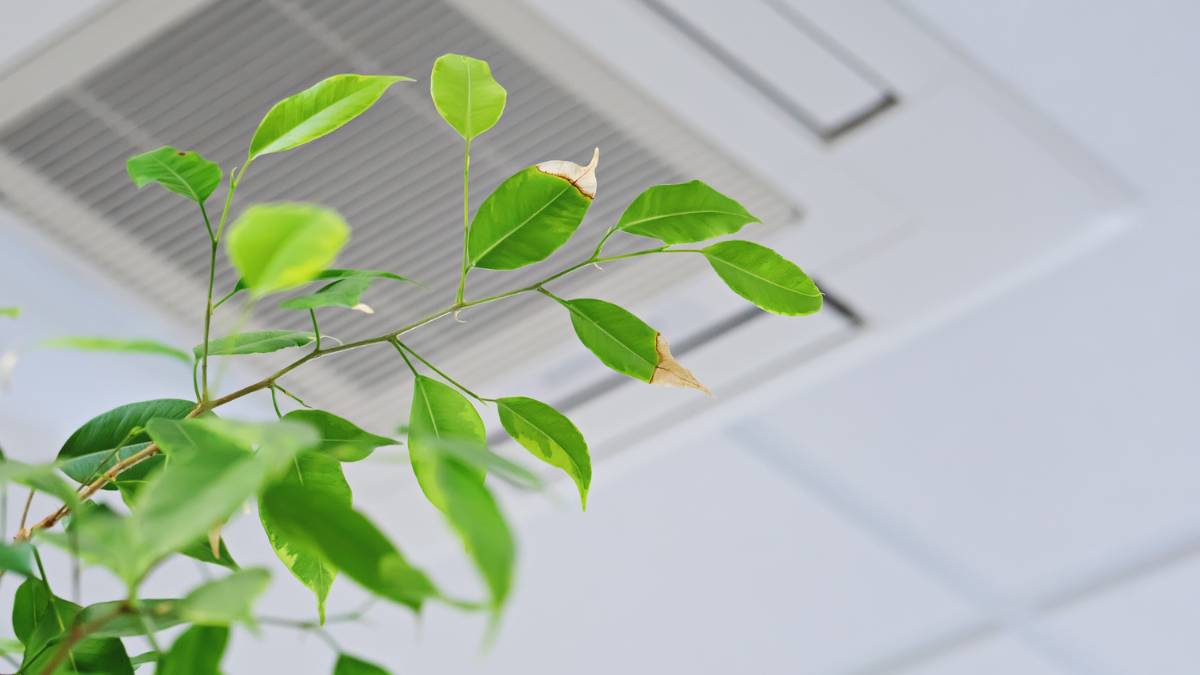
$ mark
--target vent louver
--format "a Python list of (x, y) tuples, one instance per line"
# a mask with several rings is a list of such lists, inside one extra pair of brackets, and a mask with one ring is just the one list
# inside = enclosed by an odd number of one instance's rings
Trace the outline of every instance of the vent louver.
[[(164, 143), (196, 149), (228, 170), (243, 160), (250, 135), (271, 103), (338, 71), (413, 75), (419, 82), (398, 85), (362, 119), (309, 146), (256, 162), (238, 193), (238, 205), (270, 200), (311, 200), (338, 208), (352, 226), (353, 237), (338, 266), (387, 269), (421, 281), (424, 287), (378, 285), (367, 299), (379, 311), (374, 317), (334, 310), (322, 312), (322, 332), (347, 340), (381, 332), (447, 305), (457, 279), (461, 240), (461, 142), (440, 120), (428, 100), (428, 69), (437, 55), (453, 50), (487, 59), (509, 92), (508, 110), (498, 126), (473, 145), (472, 198), (474, 207), (504, 178), (520, 168), (547, 159), (587, 160), (594, 145), (602, 148), (599, 196), (578, 236), (546, 263), (584, 258), (599, 234), (640, 190), (652, 184), (701, 176), (743, 201), (767, 223), (793, 220), (797, 209), (738, 168), (712, 160), (710, 150), (692, 154), (672, 143), (669, 160), (621, 130), (620, 122), (586, 104), (545, 76), (544, 70), (565, 67), (561, 62), (529, 63), (459, 11), (439, 1), (308, 0), (301, 2), (220, 0), (205, 7), (0, 130), (0, 151), (85, 208), (113, 232), (79, 232), (80, 225), (44, 204), (25, 203), (19, 190), (7, 196), (77, 252), (180, 318), (192, 323), (207, 270), (206, 236), (192, 208), (161, 189), (136, 192), (123, 171), (126, 157)], [(444, 361), (464, 377), (486, 379), (546, 348), (548, 336), (535, 333), (513, 341), (495, 333), (492, 318), (503, 312), (506, 324), (535, 322), (552, 309), (534, 297), (471, 311), (468, 323), (414, 336), (413, 346)], [(395, 395), (404, 385), (395, 356), (377, 349), (338, 356), (335, 364), (320, 362), (322, 386), (309, 392), (315, 403), (349, 411), (368, 425), (385, 428), (404, 416)], [(679, 281), (696, 268), (665, 259), (659, 264), (605, 274), (603, 296), (619, 300), (646, 295)], [(545, 266), (510, 273), (473, 272), (468, 295), (479, 298), (545, 275)], [(305, 329), (308, 316), (277, 309), (272, 299), (255, 311), (260, 326)], [(145, 268), (131, 266), (118, 242), (132, 241), (162, 263)], [(579, 275), (560, 282), (564, 292), (582, 294), (596, 275)], [(228, 289), (236, 279), (223, 268), (217, 287)]]

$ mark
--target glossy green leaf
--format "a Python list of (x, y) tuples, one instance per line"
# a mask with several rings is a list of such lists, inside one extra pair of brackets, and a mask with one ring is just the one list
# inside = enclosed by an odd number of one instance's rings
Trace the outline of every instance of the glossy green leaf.
[(298, 286), (312, 280), (333, 262), (349, 237), (349, 228), (336, 211), (315, 205), (295, 203), (258, 204), (245, 210), (231, 228), (227, 236), (227, 255), (252, 294), (257, 297)]
[(5, 306), (0, 308), (0, 317), (14, 318), (18, 318), (20, 314), (20, 308), (15, 306)]
[(442, 118), (465, 139), (469, 140), (484, 133), (498, 122), (504, 111), (507, 92), (492, 76), (489, 64), (485, 61), (458, 54), (445, 54), (435, 61), (431, 75), (431, 96), (435, 106)]
[[(315, 340), (313, 333), (282, 330), (266, 330), (241, 333), (211, 340), (209, 344), (209, 356), (245, 355), (274, 352), (282, 349), (306, 346)], [(202, 354), (203, 345), (197, 345), (193, 350), (197, 358)]]
[[(156, 418), (183, 419), (191, 413), (195, 406), (195, 402), (179, 399), (156, 399), (123, 405), (101, 414), (88, 421), (69, 437), (58, 454), (64, 473), (80, 483), (88, 482), (96, 477), (97, 473), (108, 469), (116, 462), (142, 449), (149, 440), (148, 434), (138, 429), (144, 429), (149, 421)], [(145, 470), (135, 466), (118, 480), (131, 480), (144, 477)], [(120, 452), (113, 457), (120, 444)], [(116, 489), (109, 485), (105, 489)]]
[(696, 242), (734, 233), (747, 224), (759, 220), (738, 203), (713, 189), (701, 181), (696, 180), (685, 183), (662, 185), (649, 188), (632, 201), (617, 223), (616, 229), (637, 235), (657, 239), (667, 244)]
[(69, 505), (77, 504), (79, 500), (76, 491), (64, 480), (60, 477), (54, 465), (40, 465), (28, 464), (12, 460), (0, 461), (0, 483), (17, 483), (57, 498)]
[[(486, 448), (486, 431), (483, 421), (470, 401), (451, 386), (424, 376), (416, 376), (414, 383), (413, 398), (409, 422), (408, 441), (410, 460), (419, 485), (431, 503), (444, 512), (446, 508), (432, 478), (433, 469), (445, 452), (437, 446), (436, 441), (464, 441)], [(482, 484), (485, 472), (473, 467), (469, 471)]]
[(185, 351), (153, 340), (135, 339), (123, 339), (93, 336), (70, 336), (43, 341), (40, 346), (48, 348), (60, 348), (87, 351), (143, 354), (164, 356), (176, 359), (187, 365), (192, 365), (192, 357)]
[(707, 247), (701, 251), (721, 279), (736, 293), (766, 311), (783, 315), (795, 316), (816, 313), (822, 306), (824, 297), (813, 281), (796, 265), (769, 248), (747, 241), (725, 241)]
[(202, 205), (219, 185), (222, 179), (222, 171), (218, 165), (205, 159), (194, 151), (184, 151), (168, 146), (131, 157), (127, 160), (127, 171), (131, 180), (139, 189), (152, 182)]
[(344, 653), (339, 655), (335, 665), (332, 675), (390, 675), (387, 670), (377, 665), (357, 658)]
[(322, 137), (341, 127), (370, 108), (394, 83), (412, 79), (399, 76), (374, 76), (351, 74), (341, 74), (327, 78), (303, 91), (281, 100), (270, 109), (255, 132), (249, 148), (248, 162), (263, 155), (286, 151)]
[(177, 637), (167, 653), (158, 658), (155, 675), (220, 675), (220, 662), (224, 654), (229, 635), (229, 628), (222, 626), (209, 626), (199, 625), (190, 628)]
[(524, 169), (505, 180), (478, 208), (471, 225), (468, 246), (470, 266), (492, 269), (515, 269), (544, 259), (568, 241), (580, 225), (593, 200), (568, 179), (545, 172), (536, 166)]
[(241, 621), (251, 626), (255, 624), (251, 611), (259, 596), (265, 591), (270, 580), (270, 574), (266, 569), (250, 568), (234, 572), (223, 578), (206, 583), (194, 589), (178, 602), (177, 609), (179, 616), (191, 623), (200, 625), (225, 626)]
[(335, 497), (292, 485), (278, 485), (269, 489), (264, 495), (260, 505), (276, 528), (295, 545), (305, 547), (319, 555), (329, 564), (373, 593), (418, 611), (426, 599), (438, 596), (436, 588), (424, 573), (409, 564), (398, 550), (375, 525), (364, 516)]
[(0, 570), (11, 571), (28, 577), (34, 575), (33, 566), (32, 546), (27, 543), (12, 543), (0, 542)]
[(614, 304), (594, 299), (560, 300), (569, 311), (573, 327), (580, 341), (606, 365), (620, 373), (657, 385), (691, 388), (707, 393), (711, 393), (694, 375), (674, 358), (664, 337), (633, 314)]
[(396, 439), (373, 434), (362, 429), (348, 420), (322, 410), (295, 410), (284, 416), (284, 420), (290, 420), (310, 425), (315, 429), (320, 438), (319, 450), (341, 461), (348, 462), (358, 461), (370, 456), (376, 448), (399, 444)]
[[(46, 620), (52, 621), (54, 625), (51, 635), (58, 634), (80, 610), (79, 606), (51, 594), (43, 581), (36, 578), (28, 578), (18, 586), (13, 598), (12, 613), (12, 626), (17, 639), (28, 646), (35, 637), (36, 632), (51, 632), (44, 630), (39, 631), (39, 626)], [(51, 612), (50, 602), (55, 604)]]
[[(303, 544), (297, 545), (290, 540), (285, 529), (276, 526), (267, 510), (260, 507), (259, 512), (261, 522), (269, 541), (279, 558), (297, 579), (315, 593), (319, 619), (324, 624), (325, 614), (325, 602), (336, 574), (336, 569), (326, 563), (321, 556)], [(295, 458), (294, 466), (279, 480), (280, 484), (289, 485), (304, 489), (307, 493), (319, 493), (347, 509), (352, 506), (352, 493), (343, 473), (339, 462), (334, 456), (320, 452), (304, 452)]]
[(628, 311), (614, 304), (601, 300), (584, 298), (564, 301), (564, 305), (569, 311), (573, 327), (580, 341), (606, 365), (614, 370), (634, 378), (649, 382), (653, 376), (659, 360), (655, 344), (658, 334), (656, 330)]
[(569, 419), (547, 404), (527, 397), (505, 397), (496, 400), (501, 423), (508, 434), (533, 454), (548, 463), (564, 470), (576, 484), (580, 494), (582, 507), (586, 510), (586, 500), (592, 472), (589, 451), (585, 439), (577, 428)]

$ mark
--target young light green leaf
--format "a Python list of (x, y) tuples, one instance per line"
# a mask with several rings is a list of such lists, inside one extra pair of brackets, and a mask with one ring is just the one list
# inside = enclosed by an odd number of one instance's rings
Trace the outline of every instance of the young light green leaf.
[(369, 456), (376, 448), (398, 444), (397, 440), (367, 432), (351, 422), (345, 419), (322, 410), (295, 410), (285, 415), (284, 419), (308, 424), (315, 429), (320, 438), (319, 451), (327, 454), (340, 461), (351, 462), (362, 460)]
[[(305, 346), (314, 341), (313, 333), (282, 330), (264, 330), (247, 332), (214, 339), (209, 342), (209, 356), (243, 355), (274, 352), (282, 349)], [(198, 345), (192, 350), (198, 359), (202, 353), (203, 345)]]
[(42, 341), (40, 347), (72, 349), (84, 351), (127, 353), (133, 353), (165, 356), (176, 359), (187, 365), (192, 365), (192, 357), (185, 351), (156, 341), (143, 339), (123, 339), (93, 336), (69, 336)]
[(256, 297), (295, 287), (310, 281), (333, 262), (349, 236), (349, 228), (336, 211), (314, 205), (295, 203), (258, 204), (245, 210), (228, 233), (227, 254), (249, 290)]
[(418, 611), (427, 599), (440, 595), (433, 584), (423, 572), (411, 566), (382, 532), (364, 516), (335, 497), (292, 485), (278, 485), (269, 489), (263, 496), (260, 507), (282, 535), (295, 545), (309, 549), (370, 592)]
[(738, 203), (698, 180), (685, 183), (661, 185), (649, 188), (632, 201), (617, 223), (616, 229), (641, 236), (657, 239), (667, 244), (697, 242), (737, 232), (745, 225), (759, 220)]
[(5, 306), (0, 308), (0, 317), (5, 317), (14, 319), (19, 317), (20, 313), (20, 308), (15, 306)]
[(341, 127), (370, 108), (394, 83), (401, 81), (411, 81), (411, 78), (396, 76), (374, 76), (351, 74), (341, 74), (327, 78), (307, 89), (278, 102), (269, 110), (256, 131), (250, 145), (247, 162), (263, 155), (286, 151), (322, 137)]
[(486, 448), (486, 433), (482, 420), (469, 400), (447, 385), (424, 376), (416, 376), (412, 409), (410, 416), (408, 442), (411, 462), (419, 483), (428, 500), (441, 511), (460, 539), (488, 586), (494, 611), (502, 605), (510, 587), (514, 549), (511, 534), (491, 494), (484, 485), (484, 472), (446, 452), (440, 443), (467, 443)]
[(97, 637), (128, 637), (145, 634), (145, 627), (138, 613), (149, 619), (155, 631), (162, 631), (183, 623), (184, 619), (178, 615), (176, 608), (179, 601), (175, 599), (157, 599), (138, 598), (137, 605), (138, 611), (132, 611), (125, 600), (103, 602), (90, 605), (82, 609), (77, 618), (80, 623), (89, 623), (107, 617), (107, 621), (92, 634)]
[(27, 543), (0, 543), (0, 570), (11, 571), (27, 577), (34, 576), (33, 567), (32, 546)]
[(431, 75), (431, 97), (441, 117), (467, 141), (485, 132), (498, 122), (504, 110), (507, 92), (492, 76), (489, 64), (485, 61), (458, 54), (445, 54), (435, 61)]
[(292, 420), (283, 420), (267, 422), (249, 422), (209, 417), (189, 421), (190, 425), (204, 429), (238, 445), (246, 451), (254, 453), (268, 478), (278, 477), (291, 468), (295, 457), (300, 452), (316, 448), (319, 443), (319, 436), (311, 426)]
[(154, 675), (220, 675), (220, 662), (224, 654), (229, 635), (229, 627), (196, 625), (191, 627), (176, 638), (169, 651), (158, 659)]
[(569, 419), (547, 404), (527, 397), (505, 397), (496, 400), (501, 424), (509, 435), (533, 454), (548, 463), (564, 470), (576, 484), (580, 494), (582, 508), (586, 509), (586, 500), (592, 472), (588, 447), (583, 436)]
[(569, 310), (573, 327), (580, 341), (606, 365), (620, 373), (654, 384), (690, 388), (707, 393), (712, 393), (674, 358), (664, 337), (636, 316), (617, 305), (596, 299), (574, 299), (560, 302)]
[(322, 287), (313, 293), (288, 299), (279, 304), (282, 309), (305, 310), (311, 310), (327, 307), (344, 307), (359, 310), (369, 314), (375, 313), (370, 307), (362, 303), (361, 299), (362, 295), (371, 285), (371, 280), (364, 278), (341, 279)]
[(437, 438), (427, 436), (421, 441), (430, 451), (434, 450), (447, 457), (458, 461), (489, 477), (502, 480), (517, 488), (525, 490), (541, 490), (545, 484), (536, 474), (522, 466), (498, 454), (488, 450), (486, 446), (476, 441), (450, 438)]
[(769, 248), (751, 242), (734, 240), (718, 243), (704, 248), (702, 252), (721, 279), (736, 293), (766, 311), (783, 315), (795, 316), (813, 314), (822, 307), (824, 297), (813, 281), (796, 265)]
[(218, 186), (222, 179), (222, 171), (218, 165), (207, 160), (194, 151), (183, 151), (167, 145), (155, 150), (130, 157), (127, 161), (127, 171), (130, 178), (139, 189), (152, 182), (158, 183), (165, 188), (200, 204), (204, 203)]
[(429, 499), (440, 507), (447, 521), (461, 540), (467, 553), (479, 571), (490, 593), (490, 607), (497, 613), (506, 599), (511, 586), (515, 555), (515, 545), (509, 528), (493, 496), (473, 469), (454, 459), (442, 456), (436, 459), (427, 473), (427, 479), (435, 496)]
[(377, 665), (357, 658), (344, 653), (338, 655), (339, 656), (335, 664), (333, 675), (389, 675), (387, 670)]
[[(433, 481), (432, 473), (438, 461), (444, 457), (444, 451), (436, 445), (436, 441), (464, 441), (486, 448), (486, 430), (481, 418), (471, 402), (456, 390), (448, 385), (424, 376), (416, 376), (414, 383), (413, 398), (409, 421), (408, 442), (410, 460), (419, 485), (428, 499), (440, 510), (445, 511), (447, 506), (440, 501), (442, 496)], [(469, 471), (482, 484), (485, 475), (483, 471), (472, 467)]]
[(221, 579), (206, 583), (194, 589), (178, 602), (177, 609), (179, 616), (193, 624), (215, 626), (227, 626), (239, 621), (251, 626), (255, 625), (251, 610), (255, 601), (265, 591), (270, 579), (270, 574), (266, 569), (254, 568), (236, 571)]
[(52, 496), (71, 506), (78, 504), (79, 500), (76, 491), (59, 476), (54, 465), (40, 465), (28, 464), (12, 460), (0, 461), (0, 484), (7, 483), (17, 483)]
[(595, 170), (598, 160), (598, 149), (587, 167), (563, 161), (548, 162), (524, 169), (504, 181), (480, 206), (471, 224), (468, 245), (470, 266), (492, 269), (514, 269), (543, 260), (569, 240), (581, 223), (595, 195)]
[[(299, 581), (313, 591), (316, 597), (319, 620), (323, 625), (325, 618), (325, 602), (337, 570), (327, 564), (318, 554), (302, 544), (297, 545), (288, 538), (285, 530), (276, 526), (267, 510), (260, 507), (259, 514), (263, 528), (277, 556)], [(352, 506), (352, 493), (337, 459), (331, 455), (320, 452), (306, 452), (298, 455), (291, 470), (286, 473), (279, 483), (299, 487), (310, 493), (319, 493), (348, 509)]]

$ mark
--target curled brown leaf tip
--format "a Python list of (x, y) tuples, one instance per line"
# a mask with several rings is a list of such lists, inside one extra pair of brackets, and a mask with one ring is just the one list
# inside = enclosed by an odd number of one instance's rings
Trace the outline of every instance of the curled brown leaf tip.
[(659, 361), (649, 383), (665, 386), (691, 388), (712, 396), (711, 390), (703, 384), (686, 368), (675, 359), (671, 353), (666, 338), (659, 333), (656, 338), (656, 349)]
[(540, 163), (536, 165), (537, 169), (545, 173), (563, 178), (572, 184), (582, 194), (589, 199), (593, 199), (596, 195), (597, 187), (596, 169), (599, 161), (599, 148), (595, 147), (592, 158), (585, 167), (567, 160), (553, 160)]

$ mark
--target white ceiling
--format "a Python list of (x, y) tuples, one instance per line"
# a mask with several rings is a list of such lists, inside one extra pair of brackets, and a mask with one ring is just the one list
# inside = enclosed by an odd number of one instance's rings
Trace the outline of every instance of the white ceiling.
[[(1187, 1), (1045, 0), (999, 3), (911, 0), (907, 6), (1002, 78), (1135, 186), (1146, 216), (1137, 228), (1080, 260), (836, 379), (740, 408), (756, 409), (717, 434), (691, 439), (683, 428), (658, 451), (603, 467), (586, 516), (572, 511), (569, 498), (528, 510), (519, 529), (523, 547), (517, 596), (493, 651), (476, 655), (482, 622), (434, 608), (417, 627), (405, 613), (380, 607), (371, 626), (334, 628), (346, 648), (386, 657), (399, 672), (582, 673), (642, 672), (957, 675), (1192, 675), (1200, 653), (1194, 634), (1200, 597), (1200, 458), (1193, 418), (1200, 371), (1193, 257), (1200, 241), (1192, 215), (1200, 210), (1200, 139), (1193, 122), (1200, 98), (1194, 85), (1200, 6)], [(97, 332), (113, 319), (95, 310), (118, 301), (126, 314), (173, 338), (145, 307), (96, 279), (68, 269), (55, 254), (1, 221), (0, 284), (13, 289), (50, 274), (69, 274), (65, 283), (38, 285), (44, 304), (0, 337), (0, 348), (61, 332)], [(0, 423), (20, 438), (14, 455), (40, 457), (79, 422), (49, 414), (65, 391), (71, 409), (96, 409), (105, 392), (67, 387), (66, 370), (85, 358), (33, 356), (17, 372), (13, 391), (0, 394)], [(325, 672), (331, 656), (322, 643), (268, 630), (261, 641), (240, 635), (226, 664), (229, 672), (263, 672), (266, 651), (284, 655), (287, 672)], [(97, 380), (150, 397), (176, 379), (162, 367), (116, 359), (89, 371)], [(420, 518), (398, 501), (366, 506), (401, 536)], [(308, 612), (308, 599), (283, 579), (267, 599), (273, 613)], [(234, 530), (244, 563), (270, 559), (248, 518)], [(448, 584), (471, 582), (454, 551), (432, 550), (421, 562), (443, 562)], [(349, 583), (338, 582), (334, 612), (353, 607), (360, 597)], [(31, 389), (32, 377), (63, 377), (58, 391)]]

